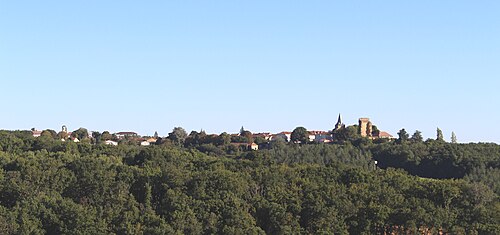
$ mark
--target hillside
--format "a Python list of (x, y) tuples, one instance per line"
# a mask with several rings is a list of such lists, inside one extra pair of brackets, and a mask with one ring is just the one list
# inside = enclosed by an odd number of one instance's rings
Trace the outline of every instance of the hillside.
[(440, 231), (451, 234), (500, 234), (500, 146), (493, 144), (454, 144), (437, 141), (403, 142), (374, 142), (364, 138), (332, 144), (300, 144), (273, 141), (257, 151), (241, 149), (223, 141), (218, 143), (158, 141), (158, 145), (140, 146), (133, 144), (107, 145), (100, 143), (62, 141), (45, 136), (34, 138), (29, 133), (17, 131), (0, 131), (0, 234), (378, 234), (386, 232), (395, 234), (436, 233)]

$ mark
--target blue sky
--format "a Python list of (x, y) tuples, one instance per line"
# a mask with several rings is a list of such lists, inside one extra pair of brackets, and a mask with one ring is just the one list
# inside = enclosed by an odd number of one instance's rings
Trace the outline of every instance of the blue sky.
[(379, 128), (395, 135), (401, 127), (412, 133), (418, 128), (425, 136), (434, 138), (437, 126), (442, 129), (447, 140), (453, 130), (461, 142), (500, 142), (500, 100), (500, 2), (496, 1), (314, 1), (17, 1), (0, 0), (0, 72), (2, 111), (0, 129), (58, 129), (65, 124), (71, 131), (80, 127), (101, 131), (135, 131), (144, 135), (151, 135), (156, 131), (165, 136), (175, 126), (181, 126), (189, 131), (203, 129), (210, 133), (237, 132), (241, 126), (253, 132), (291, 130), (300, 125), (312, 130), (333, 129), (338, 113), (342, 113), (346, 124), (355, 124), (359, 117), (369, 117)]

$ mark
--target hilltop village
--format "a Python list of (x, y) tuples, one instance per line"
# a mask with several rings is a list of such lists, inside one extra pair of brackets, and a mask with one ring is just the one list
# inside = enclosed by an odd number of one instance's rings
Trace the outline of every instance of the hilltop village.
[(340, 113), (338, 119), (333, 129), (328, 131), (308, 130), (303, 127), (298, 127), (291, 131), (283, 131), (275, 134), (269, 133), (252, 133), (241, 126), (240, 133), (230, 134), (225, 132), (221, 134), (208, 134), (202, 130), (199, 132), (193, 131), (188, 134), (182, 127), (175, 127), (172, 132), (165, 137), (160, 137), (156, 131), (153, 136), (142, 136), (135, 132), (129, 131), (124, 131), (111, 134), (108, 130), (101, 133), (96, 131), (89, 132), (86, 128), (80, 128), (74, 131), (69, 132), (66, 126), (62, 126), (61, 131), (57, 133), (53, 130), (48, 129), (41, 131), (34, 128), (31, 131), (33, 137), (48, 136), (63, 141), (70, 141), (77, 142), (86, 141), (95, 144), (103, 144), (115, 146), (121, 144), (128, 144), (146, 146), (152, 145), (173, 144), (183, 144), (190, 145), (197, 144), (232, 145), (244, 150), (257, 150), (270, 144), (277, 141), (283, 142), (306, 143), (332, 143), (355, 139), (361, 137), (367, 138), (372, 140), (387, 141), (394, 139), (392, 135), (387, 132), (378, 130), (377, 126), (373, 125), (369, 118), (359, 118), (358, 125), (347, 126), (343, 123)]
[(83, 127), (70, 132), (65, 125), (59, 132), (52, 130), (0, 131), (0, 234), (308, 234), (500, 234), (500, 145), (489, 143), (471, 143), (467, 144), (445, 141), (438, 127), (435, 139), (424, 140), (418, 130), (411, 136), (402, 128), (396, 138), (378, 129), (368, 118), (358, 118), (356, 125), (345, 125), (340, 117), (330, 131), (310, 131), (303, 127), (295, 127), (292, 132), (268, 133), (252, 133), (242, 127), (238, 133), (207, 134), (203, 131), (186, 132), (182, 127), (176, 127), (164, 138), (155, 133), (151, 136), (141, 136), (134, 132), (89, 132)]

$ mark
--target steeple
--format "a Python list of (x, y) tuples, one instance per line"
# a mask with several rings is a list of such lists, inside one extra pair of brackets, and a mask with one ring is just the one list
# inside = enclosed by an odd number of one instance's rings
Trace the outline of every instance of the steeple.
[(335, 126), (334, 130), (336, 130), (340, 129), (344, 127), (343, 123), (342, 122), (341, 115), (339, 112), (338, 120)]

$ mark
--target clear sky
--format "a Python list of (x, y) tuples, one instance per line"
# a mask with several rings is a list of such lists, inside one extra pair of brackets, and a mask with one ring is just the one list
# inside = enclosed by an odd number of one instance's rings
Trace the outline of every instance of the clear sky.
[(100, 131), (135, 131), (143, 135), (152, 135), (155, 131), (164, 136), (176, 126), (183, 126), (187, 131), (203, 129), (210, 133), (238, 132), (241, 126), (253, 132), (277, 132), (303, 126), (310, 130), (325, 130), (332, 129), (340, 112), (346, 124), (355, 124), (359, 117), (370, 117), (374, 125), (395, 135), (403, 127), (411, 134), (418, 128), (425, 136), (435, 138), (436, 128), (440, 127), (448, 140), (453, 130), (461, 142), (500, 142), (500, 13), (500, 1), (427, 0), (411, 1), (195, 1), (183, 0), (161, 1), (105, 1), (101, 0), (69, 1), (17, 1), (0, 0), (0, 98), (1, 102), (0, 129), (59, 129), (65, 124), (71, 131), (80, 127)]

